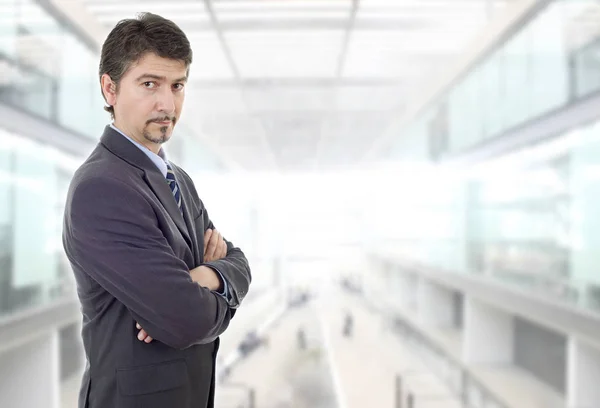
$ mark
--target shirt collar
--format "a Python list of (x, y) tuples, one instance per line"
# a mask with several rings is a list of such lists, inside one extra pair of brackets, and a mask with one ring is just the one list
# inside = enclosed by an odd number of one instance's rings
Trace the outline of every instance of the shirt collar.
[(111, 123), (110, 127), (119, 133), (136, 146), (146, 154), (158, 168), (166, 178), (167, 172), (167, 167), (168, 161), (166, 153), (163, 147), (159, 150), (158, 154), (156, 154), (132, 138), (128, 136), (114, 125), (115, 124)]

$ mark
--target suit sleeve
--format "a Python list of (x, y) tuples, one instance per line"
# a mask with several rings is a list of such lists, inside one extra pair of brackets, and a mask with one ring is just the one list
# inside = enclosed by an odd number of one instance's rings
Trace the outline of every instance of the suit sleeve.
[[(227, 245), (227, 253), (225, 258), (218, 260), (205, 263), (205, 265), (212, 267), (222, 275), (228, 286), (229, 296), (228, 300), (230, 307), (235, 308), (239, 307), (243, 299), (247, 295), (252, 278), (249, 264), (242, 250), (236, 247), (230, 242), (224, 239)], [(208, 215), (207, 211), (200, 200), (203, 211), (204, 223), (206, 229), (215, 229), (213, 224)]]
[(132, 315), (151, 337), (174, 348), (183, 349), (195, 344), (211, 342), (228, 328), (231, 312), (225, 299), (192, 281), (187, 265), (173, 253), (158, 225), (153, 209), (142, 195), (121, 181), (99, 177), (85, 180), (73, 188), (65, 225), (65, 249), (70, 259), (129, 309)]

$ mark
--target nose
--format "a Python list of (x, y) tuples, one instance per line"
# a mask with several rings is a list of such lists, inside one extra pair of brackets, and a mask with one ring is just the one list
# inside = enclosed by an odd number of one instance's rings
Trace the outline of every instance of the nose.
[(157, 93), (157, 109), (159, 112), (163, 112), (171, 116), (175, 113), (175, 99), (173, 93), (170, 89), (165, 89), (161, 92)]

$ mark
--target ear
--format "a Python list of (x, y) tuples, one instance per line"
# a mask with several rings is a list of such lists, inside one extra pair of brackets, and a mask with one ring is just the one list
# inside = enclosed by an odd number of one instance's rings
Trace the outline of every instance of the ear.
[(108, 74), (103, 74), (101, 78), (101, 88), (105, 98), (108, 105), (113, 106), (116, 104), (117, 88), (116, 84), (112, 80)]

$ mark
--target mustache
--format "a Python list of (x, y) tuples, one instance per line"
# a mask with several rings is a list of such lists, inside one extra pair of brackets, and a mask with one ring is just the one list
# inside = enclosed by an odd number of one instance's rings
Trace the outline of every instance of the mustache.
[(160, 122), (171, 121), (175, 125), (176, 119), (177, 118), (173, 117), (166, 116), (164, 117), (151, 119), (146, 122), (146, 124), (149, 124), (155, 122)]

